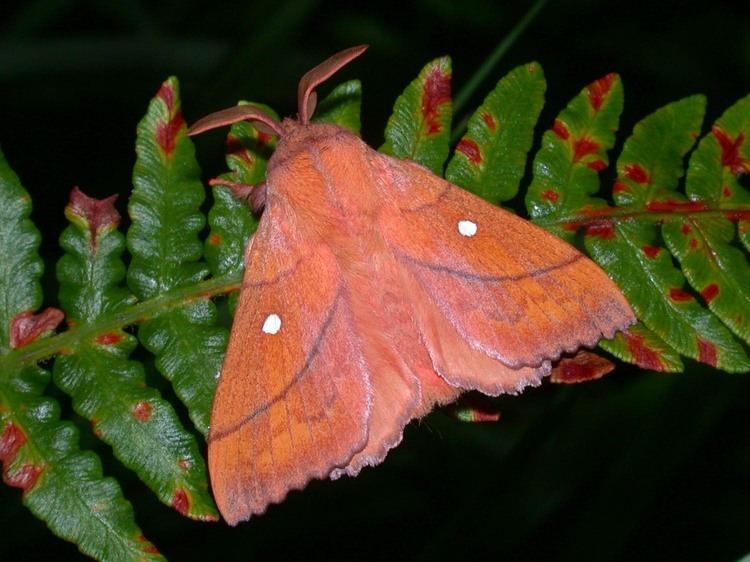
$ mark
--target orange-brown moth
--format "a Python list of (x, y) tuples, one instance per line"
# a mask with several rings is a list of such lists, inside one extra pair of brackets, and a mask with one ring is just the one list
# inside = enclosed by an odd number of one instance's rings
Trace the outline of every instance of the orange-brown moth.
[(246, 119), (280, 139), (267, 167), (266, 181), (248, 197), (254, 207), (265, 209), (245, 254), (246, 269), (228, 348), (213, 405), (208, 450), (212, 488), (221, 513), (230, 525), (264, 512), (269, 504), (282, 501), (290, 490), (303, 488), (311, 479), (355, 475), (365, 466), (378, 464), (401, 441), (404, 425), (472, 388), (488, 395), (517, 392), (549, 375), (552, 361), (631, 325), (636, 319), (618, 288), (597, 265), (560, 239), (448, 182), (415, 163), (381, 155), (351, 133), (335, 125), (309, 123), (315, 104), (315, 88), (367, 48), (359, 46), (340, 52), (307, 73), (299, 82), (297, 119), (277, 121), (253, 105), (237, 106), (208, 116), (191, 127), (191, 135)]

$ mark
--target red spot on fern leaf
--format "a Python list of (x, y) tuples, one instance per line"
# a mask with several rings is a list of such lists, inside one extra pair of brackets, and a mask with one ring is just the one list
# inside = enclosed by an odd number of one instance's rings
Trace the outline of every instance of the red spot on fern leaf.
[(594, 111), (599, 111), (610, 92), (616, 78), (616, 74), (611, 73), (592, 83), (587, 89), (587, 94), (589, 102)]
[(613, 193), (618, 194), (616, 193), (631, 192), (630, 187), (626, 184), (618, 181), (614, 183), (613, 188)]
[(188, 516), (190, 508), (190, 501), (186, 491), (182, 488), (178, 488), (175, 492), (172, 499), (171, 504), (174, 509), (179, 513), (184, 516)]
[(22, 489), (24, 493), (34, 487), (42, 471), (41, 467), (35, 465), (30, 463), (23, 464), (18, 470), (11, 472), (11, 465), (15, 459), (20, 448), (26, 443), (27, 439), (26, 434), (17, 426), (12, 421), (6, 425), (0, 438), (0, 460), (3, 464), (3, 481), (8, 485)]
[(586, 228), (586, 235), (595, 236), (607, 240), (613, 239), (615, 234), (614, 229), (614, 224), (608, 220), (603, 220), (599, 221), (595, 221), (589, 224)]
[(239, 138), (231, 134), (227, 136), (226, 147), (226, 153), (241, 159), (248, 165), (253, 165), (253, 159), (250, 153)]
[(661, 248), (655, 246), (647, 245), (642, 247), (643, 252), (648, 258), (652, 259), (656, 258), (661, 251)]
[(587, 163), (587, 167), (593, 170), (598, 172), (603, 170), (607, 168), (608, 164), (605, 161), (601, 160), (594, 160), (594, 161)]
[(167, 81), (162, 84), (159, 90), (156, 95), (159, 98), (163, 101), (167, 109), (170, 114), (174, 112), (175, 106), (175, 95), (174, 89), (171, 84)]
[(723, 186), (722, 191), (722, 195), (725, 197), (731, 197), (732, 193), (731, 189), (727, 186)]
[(632, 357), (633, 362), (641, 368), (661, 372), (665, 371), (665, 366), (660, 357), (659, 353), (649, 347), (646, 343), (644, 338), (639, 335), (626, 331), (622, 333), (625, 337), (629, 351)]
[(24, 494), (33, 488), (42, 472), (42, 467), (29, 463), (23, 465), (20, 469), (15, 472), (11, 473), (6, 469), (3, 473), (3, 481), (8, 485), (14, 487), (21, 488)]
[(559, 198), (558, 192), (554, 190), (549, 189), (544, 191), (540, 194), (541, 198), (547, 201), (554, 203), (558, 202)]
[(171, 155), (175, 148), (176, 136), (179, 131), (185, 124), (180, 109), (176, 103), (175, 91), (173, 86), (169, 81), (165, 81), (161, 86), (156, 96), (163, 101), (166, 107), (168, 117), (166, 121), (159, 121), (156, 125), (156, 140), (163, 152), (167, 155)]
[(595, 152), (599, 149), (600, 145), (588, 138), (576, 139), (573, 144), (573, 161), (578, 162), (586, 156)]
[(596, 219), (601, 219), (618, 210), (614, 207), (602, 206), (595, 206), (588, 204), (586, 204), (579, 209), (579, 212), (584, 215)]
[(471, 162), (475, 164), (479, 164), (482, 162), (482, 158), (479, 147), (476, 142), (470, 139), (463, 139), (456, 145), (456, 151), (463, 153)]
[(493, 132), (496, 130), (497, 126), (496, 122), (493, 116), (486, 112), (481, 113), (481, 117), (484, 122), (489, 130)]
[(53, 307), (49, 307), (37, 315), (30, 311), (20, 313), (13, 318), (11, 322), (11, 328), (10, 343), (12, 348), (18, 348), (26, 345), (32, 342), (44, 333), (52, 331), (63, 321), (64, 315), (62, 311)]
[(146, 401), (140, 401), (136, 403), (131, 412), (134, 417), (141, 422), (148, 422), (152, 414), (152, 407), (150, 403)]
[(12, 421), (6, 425), (0, 438), (0, 461), (10, 464), (14, 459), (20, 447), (26, 443), (27, 439), (25, 433), (17, 426)]
[(600, 378), (614, 369), (614, 364), (605, 358), (588, 351), (581, 351), (572, 357), (564, 357), (553, 367), (550, 379), (553, 383), (571, 384), (583, 382)]
[(625, 177), (639, 184), (644, 185), (650, 183), (650, 178), (648, 174), (644, 168), (638, 164), (626, 164), (623, 170)]
[(91, 246), (95, 249), (96, 247), (98, 235), (101, 231), (109, 230), (117, 227), (120, 222), (120, 215), (115, 208), (114, 204), (118, 196), (116, 194), (101, 200), (87, 196), (78, 187), (74, 187), (71, 191), (69, 202), (65, 210), (66, 215), (78, 218), (84, 221), (88, 226)]
[(564, 122), (563, 122), (558, 119), (556, 119), (552, 128), (552, 132), (561, 139), (566, 140), (569, 138), (570, 134), (568, 129)]
[(438, 67), (434, 67), (428, 73), (426, 77), (423, 89), (421, 107), (422, 113), (427, 123), (427, 134), (432, 135), (440, 132), (443, 129), (438, 119), (441, 107), (451, 101), (451, 76)]
[(697, 239), (693, 238), (692, 237), (689, 241), (689, 245), (691, 249), (695, 249), (698, 248), (698, 243)]
[(270, 134), (264, 131), (258, 131), (258, 136), (257, 136), (259, 144), (264, 145), (269, 145), (272, 139), (273, 139), (273, 135)]
[(719, 294), (719, 286), (715, 283), (711, 283), (704, 288), (701, 292), (701, 295), (706, 302), (709, 303)]
[(100, 420), (96, 419), (91, 419), (90, 422), (91, 429), (93, 433), (96, 437), (101, 438), (103, 434), (103, 433), (99, 425), (100, 424)]
[(220, 235), (213, 233), (215, 234), (211, 234), (208, 238), (208, 243), (215, 246), (216, 246), (222, 243), (222, 239)]
[(680, 229), (682, 233), (682, 234), (687, 235), (691, 232), (691, 227), (687, 224), (683, 224)]
[(499, 410), (491, 411), (484, 411), (476, 409), (473, 409), (465, 413), (465, 415), (470, 416), (470, 421), (476, 423), (491, 423), (499, 421), (501, 417), (501, 413)]
[(95, 343), (99, 345), (113, 345), (121, 342), (124, 336), (121, 334), (111, 332), (107, 333), (101, 334), (95, 337)]
[(671, 288), (669, 291), (669, 296), (673, 301), (680, 302), (685, 302), (689, 301), (693, 299), (692, 295), (682, 289), (676, 288)]
[(449, 408), (458, 420), (467, 422), (476, 423), (490, 423), (500, 421), (501, 413), (496, 404), (488, 397), (474, 392), (470, 392), (461, 396), (457, 402)]
[(698, 360), (703, 363), (716, 367), (717, 363), (717, 350), (715, 345), (699, 337), (697, 340), (699, 355)]
[(721, 150), (721, 157), (722, 165), (729, 168), (735, 174), (750, 173), (750, 161), (742, 158), (739, 151), (745, 140), (745, 133), (740, 133), (736, 138), (732, 138), (718, 126), (714, 125), (712, 129), (712, 133), (719, 143)]
[(186, 125), (181, 113), (177, 113), (167, 121), (158, 123), (156, 129), (156, 140), (163, 152), (167, 155), (171, 155), (175, 148), (177, 135), (181, 128)]

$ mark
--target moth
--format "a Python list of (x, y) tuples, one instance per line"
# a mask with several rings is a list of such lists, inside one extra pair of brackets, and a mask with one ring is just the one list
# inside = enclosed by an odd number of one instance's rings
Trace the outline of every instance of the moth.
[(303, 488), (310, 480), (358, 474), (363, 467), (376, 465), (401, 441), (404, 425), (439, 405), (454, 401), (463, 391), (476, 390), (491, 396), (519, 392), (528, 385), (538, 385), (561, 354), (592, 346), (635, 322), (634, 314), (616, 285), (597, 265), (562, 240), (442, 179), (420, 165), (381, 154), (340, 126), (310, 123), (318, 85), (365, 51), (366, 45), (341, 51), (302, 76), (298, 90), (298, 118), (277, 121), (254, 105), (242, 105), (212, 114), (193, 124), (190, 135), (245, 119), (280, 139), (269, 161), (265, 183), (254, 187), (248, 197), (255, 209), (264, 209), (256, 232), (248, 243), (245, 256), (246, 268), (230, 338), (213, 406), (208, 443), (208, 461), (213, 491), (222, 516), (232, 525), (264, 512), (270, 504), (281, 502), (290, 490)]

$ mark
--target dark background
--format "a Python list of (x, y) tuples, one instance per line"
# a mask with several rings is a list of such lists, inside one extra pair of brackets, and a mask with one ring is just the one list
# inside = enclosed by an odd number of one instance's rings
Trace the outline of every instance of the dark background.
[[(337, 559), (678, 560), (735, 560), (750, 550), (750, 439), (748, 435), (750, 378), (722, 373), (688, 362), (684, 375), (662, 375), (623, 367), (603, 381), (570, 387), (543, 386), (518, 397), (501, 398), (502, 422), (490, 425), (463, 424), (440, 412), (408, 427), (403, 444), (379, 467), (336, 482), (318, 482), (239, 528), (189, 522), (155, 501), (143, 486), (107, 456), (106, 446), (91, 445), (104, 456), (106, 472), (119, 477), (145, 534), (172, 560), (297, 559)], [(364, 82), (363, 136), (377, 147), (394, 99), (427, 61), (447, 53), (454, 58), (454, 86), (458, 90), (529, 7), (526, 1), (432, 0), (369, 3), (345, 8), (314, 0), (237, 2), (38, 1), (0, 3), (0, 147), (34, 198), (34, 218), (44, 233), (43, 253), (50, 267), (58, 257), (57, 237), (64, 226), (63, 209), (73, 184), (92, 194), (120, 193), (122, 212), (130, 186), (135, 126), (162, 80), (172, 74), (179, 76), (187, 121), (245, 98), (270, 103), (283, 114), (293, 114), (297, 78), (328, 55), (352, 44), (369, 43), (372, 48), (337, 79), (360, 77)], [(558, 111), (587, 83), (612, 70), (622, 74), (627, 96), (621, 131), (663, 104), (697, 92), (707, 93), (709, 121), (750, 90), (750, 3), (655, 1), (644, 7), (624, 1), (564, 0), (550, 2), (468, 106), (474, 108), (499, 77), (516, 65), (535, 59), (542, 64), (548, 81), (547, 103), (539, 127), (547, 128)], [(56, 538), (21, 505), (18, 489), (0, 487), (0, 559), (65, 559), (78, 557), (76, 548)], [(221, 135), (198, 138), (199, 157), (207, 175), (221, 171)], [(45, 277), (46, 299), (54, 303), (55, 280), (49, 272)]]

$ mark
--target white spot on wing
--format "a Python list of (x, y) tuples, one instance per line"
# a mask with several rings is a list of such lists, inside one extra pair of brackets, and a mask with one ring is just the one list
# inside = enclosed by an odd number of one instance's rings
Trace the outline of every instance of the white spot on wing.
[(460, 234), (467, 237), (471, 237), (475, 235), (477, 231), (477, 224), (469, 220), (462, 220), (458, 222), (458, 230)]
[(281, 326), (281, 321), (280, 317), (276, 314), (270, 314), (265, 320), (262, 329), (263, 333), (274, 335), (280, 330)]

